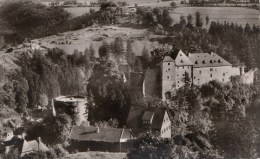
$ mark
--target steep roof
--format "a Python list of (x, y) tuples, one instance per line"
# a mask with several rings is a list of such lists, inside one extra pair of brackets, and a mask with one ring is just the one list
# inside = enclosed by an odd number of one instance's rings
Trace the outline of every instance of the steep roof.
[(176, 62), (174, 63), (178, 66), (188, 66), (193, 65), (195, 64), (191, 61), (190, 60), (182, 51), (183, 50), (177, 49), (173, 50), (170, 54), (170, 56), (165, 56), (163, 62)]
[(44, 152), (49, 151), (49, 150), (45, 144), (44, 145), (41, 141), (31, 140), (33, 141), (28, 141), (29, 144), (31, 148), (35, 151), (43, 151)]
[(4, 135), (6, 133), (12, 133), (13, 131), (9, 126), (5, 127), (0, 126), (0, 135)]
[(132, 134), (130, 129), (114, 128), (99, 128), (99, 133), (97, 130), (98, 128), (94, 127), (75, 126), (72, 130), (70, 135), (70, 139), (84, 141), (89, 141), (114, 142), (120, 142), (120, 139), (124, 139), (128, 140), (133, 138)]
[(144, 107), (132, 106), (129, 112), (126, 125), (130, 128), (137, 128), (141, 129), (144, 128), (144, 129), (148, 127), (146, 126), (144, 126), (142, 122), (142, 119), (145, 114), (145, 112), (150, 112), (148, 115), (152, 113), (153, 113), (153, 117), (152, 122), (149, 126), (150, 127), (153, 129), (155, 129), (160, 130), (162, 126), (163, 122), (164, 114), (165, 116), (166, 111), (164, 108), (152, 107)]
[(213, 53), (193, 53), (189, 54), (189, 59), (195, 64), (194, 67), (215, 67), (228, 66), (232, 66), (232, 64), (231, 64), (227, 61), (218, 55), (219, 54)]

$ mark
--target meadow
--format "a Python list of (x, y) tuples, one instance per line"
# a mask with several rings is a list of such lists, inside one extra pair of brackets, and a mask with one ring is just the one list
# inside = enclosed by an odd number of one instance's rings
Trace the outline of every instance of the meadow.
[[(198, 10), (201, 14), (204, 22), (204, 27), (206, 27), (205, 23), (206, 16), (210, 17), (210, 21), (228, 22), (244, 26), (247, 23), (251, 25), (251, 27), (254, 23), (256, 25), (260, 25), (259, 12), (259, 11), (253, 9), (238, 7), (181, 7), (175, 9), (172, 14), (171, 14), (174, 20), (174, 22), (179, 22), (180, 17), (181, 15), (186, 16), (189, 14), (194, 15)], [(195, 16), (193, 16), (194, 21), (195, 23)]]

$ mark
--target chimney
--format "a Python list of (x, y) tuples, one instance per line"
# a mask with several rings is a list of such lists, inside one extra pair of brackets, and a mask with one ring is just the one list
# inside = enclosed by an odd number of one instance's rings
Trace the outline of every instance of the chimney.
[(100, 133), (100, 129), (97, 125), (96, 132), (96, 133)]

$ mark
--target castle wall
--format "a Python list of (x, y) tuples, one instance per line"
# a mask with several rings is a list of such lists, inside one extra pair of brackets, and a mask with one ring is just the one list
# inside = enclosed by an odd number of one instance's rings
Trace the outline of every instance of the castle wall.
[(193, 83), (196, 85), (201, 85), (209, 82), (210, 81), (215, 80), (219, 81), (223, 83), (226, 83), (230, 81), (230, 77), (240, 75), (240, 69), (239, 67), (225, 66), (222, 66), (218, 67), (204, 67), (196, 68), (196, 66), (193, 70)]
[(175, 63), (173, 62), (163, 62), (161, 67), (162, 75), (162, 99), (165, 100), (166, 96), (165, 98), (165, 93), (170, 92), (174, 89), (175, 89), (176, 85), (176, 70)]

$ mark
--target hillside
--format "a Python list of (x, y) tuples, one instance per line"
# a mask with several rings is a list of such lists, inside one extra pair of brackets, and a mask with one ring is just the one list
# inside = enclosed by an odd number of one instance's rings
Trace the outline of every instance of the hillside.
[(149, 42), (149, 32), (145, 29), (140, 30), (136, 29), (128, 28), (113, 26), (105, 26), (103, 27), (92, 27), (75, 31), (66, 32), (56, 35), (34, 40), (35, 43), (39, 44), (43, 48), (59, 48), (63, 50), (68, 54), (72, 54), (75, 49), (82, 52), (93, 43), (94, 48), (96, 51), (96, 57), (98, 53), (98, 49), (104, 41), (108, 42), (108, 43), (112, 42), (115, 38), (119, 37), (123, 38), (126, 46), (126, 41), (131, 39), (134, 40), (132, 45), (134, 53), (140, 56), (144, 46), (150, 51), (154, 49), (159, 46), (158, 42)]

